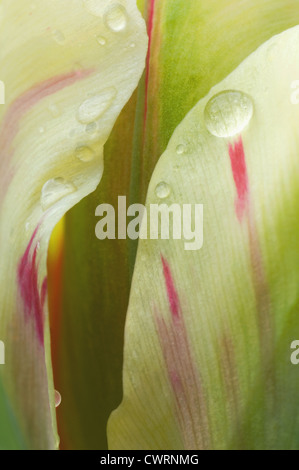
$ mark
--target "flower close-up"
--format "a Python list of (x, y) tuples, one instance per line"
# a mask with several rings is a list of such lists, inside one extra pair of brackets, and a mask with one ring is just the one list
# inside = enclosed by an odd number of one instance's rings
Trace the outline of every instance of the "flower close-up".
[[(0, 450), (96, 450), (98, 463), (132, 466), (143, 460), (144, 464), (199, 463), (194, 450), (299, 450), (299, 201), (299, 0), (0, 0)], [(135, 455), (124, 451), (148, 451)]]

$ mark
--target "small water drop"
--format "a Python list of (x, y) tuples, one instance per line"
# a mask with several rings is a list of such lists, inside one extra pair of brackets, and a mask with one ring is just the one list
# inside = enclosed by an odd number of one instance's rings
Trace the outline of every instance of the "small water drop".
[(103, 46), (106, 45), (106, 41), (107, 42), (105, 38), (102, 36), (97, 36), (96, 38), (98, 43)]
[(83, 162), (88, 162), (92, 161), (95, 157), (95, 152), (89, 147), (85, 145), (79, 145), (75, 150), (75, 156), (80, 160)]
[(185, 146), (183, 144), (179, 144), (176, 149), (177, 154), (180, 155), (184, 154), (186, 150)]
[(52, 179), (48, 180), (44, 185), (41, 192), (41, 206), (44, 211), (66, 196), (76, 191), (76, 187), (72, 183), (68, 182), (63, 178), (59, 177)]
[(59, 116), (60, 116), (60, 111), (57, 105), (53, 104), (50, 104), (48, 109), (49, 109), (50, 112), (53, 117), (56, 118)]
[(170, 194), (171, 190), (169, 185), (165, 182), (160, 182), (156, 187), (155, 192), (157, 197), (158, 197), (161, 199), (167, 198)]
[(253, 103), (251, 97), (240, 91), (226, 90), (212, 97), (206, 106), (204, 113), (205, 124), (211, 134), (217, 137), (230, 137), (240, 133), (251, 120), (253, 113)]
[(116, 90), (113, 86), (104, 90), (99, 94), (91, 97), (84, 101), (78, 109), (77, 118), (78, 121), (83, 124), (88, 124), (95, 121), (95, 120), (100, 118), (103, 113), (109, 108), (113, 101), (116, 95)]
[(56, 389), (54, 394), (55, 396), (55, 406), (56, 408), (61, 404), (62, 398), (60, 393), (59, 393)]
[(44, 127), (40, 127), (39, 129), (39, 133), (42, 134), (46, 131), (45, 130)]
[(88, 124), (87, 123), (85, 130), (87, 134), (91, 135), (95, 133), (96, 133), (98, 127), (96, 122), (92, 122)]
[(104, 20), (105, 24), (111, 31), (115, 32), (119, 32), (125, 29), (127, 24), (127, 15), (126, 10), (122, 5), (118, 4), (114, 4), (108, 8), (104, 14)]
[(65, 42), (65, 37), (63, 33), (59, 30), (54, 29), (52, 33), (54, 39), (58, 44), (63, 45)]

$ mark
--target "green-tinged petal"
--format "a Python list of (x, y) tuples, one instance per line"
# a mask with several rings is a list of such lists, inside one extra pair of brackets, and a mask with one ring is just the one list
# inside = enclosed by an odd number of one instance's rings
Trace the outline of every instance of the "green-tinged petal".
[(0, 380), (0, 414), (1, 418), (0, 433), (0, 450), (26, 449), (25, 441), (23, 437), (20, 432), (17, 422), (10, 404), (9, 399), (6, 395)]
[(297, 0), (198, 0), (194, 1), (178, 0), (148, 0), (139, 3), (145, 5), (145, 14), (147, 18), (150, 39), (148, 65), (144, 80), (144, 86), (140, 88), (138, 108), (139, 113), (143, 118), (139, 119), (135, 131), (135, 150), (133, 155), (132, 202), (144, 202), (150, 178), (158, 158), (163, 153), (170, 138), (176, 127), (195, 104), (208, 93), (211, 87), (217, 84), (236, 68), (245, 58), (264, 42), (273, 36), (299, 23), (299, 12)]
[[(178, 205), (183, 213), (191, 203), (192, 213), (192, 228), (186, 211), (181, 239), (162, 240), (159, 228), (159, 239), (140, 239), (133, 279), (126, 328), (124, 370), (124, 398), (120, 407), (112, 414), (109, 424), (109, 446), (113, 449), (299, 449), (298, 393), (299, 381), (298, 370), (291, 363), (291, 342), (296, 339), (299, 328), (299, 184), (299, 140), (298, 133), (299, 109), (292, 85), (298, 75), (299, 27), (295, 27), (271, 39), (255, 52), (193, 108), (177, 128), (156, 167), (149, 186), (147, 201), (148, 234), (155, 220), (149, 214), (154, 204)], [(194, 216), (196, 204), (203, 204), (203, 224), (199, 205), (197, 221)], [(188, 230), (196, 230), (192, 240), (188, 240)], [(201, 249), (201, 229), (203, 225), (204, 242)], [(181, 226), (177, 217), (176, 232)]]
[[(67, 233), (65, 250), (63, 316), (58, 341), (61, 364), (55, 365), (57, 386), (68, 399), (64, 400), (59, 410), (61, 424), (70, 437), (67, 444), (71, 447), (82, 446), (102, 448), (106, 441), (105, 433), (107, 413), (120, 400), (121, 356), (123, 341), (123, 328), (129, 294), (128, 272), (133, 273), (137, 240), (99, 240), (95, 237), (94, 228), (98, 220), (95, 216), (95, 208), (102, 203), (112, 204), (117, 211), (117, 195), (126, 195), (128, 204), (143, 202), (154, 167), (175, 128), (196, 102), (206, 94), (210, 88), (221, 80), (262, 43), (273, 35), (299, 23), (298, 0), (139, 0), (138, 4), (146, 19), (150, 38), (147, 68), (138, 90), (136, 110), (134, 101), (124, 109), (123, 115), (110, 137), (106, 149), (107, 162), (113, 162), (106, 169), (102, 183), (98, 190), (67, 215), (66, 221)], [(78, 376), (85, 378), (78, 385)], [(64, 370), (68, 370), (69, 376), (65, 377)]]
[(0, 54), (0, 76), (5, 86), (5, 105), (0, 105), (0, 261), (0, 339), (5, 343), (6, 363), (1, 368), (1, 379), (13, 413), (29, 448), (40, 449), (57, 447), (54, 400), (49, 343), (49, 332), (46, 299), (47, 294), (46, 261), (47, 247), (51, 231), (63, 214), (98, 186), (103, 170), (103, 146), (118, 115), (136, 87), (144, 66), (147, 40), (143, 21), (133, 0), (122, 1), (121, 4), (96, 0), (48, 0), (13, 2), (9, 0), (1, 0)]

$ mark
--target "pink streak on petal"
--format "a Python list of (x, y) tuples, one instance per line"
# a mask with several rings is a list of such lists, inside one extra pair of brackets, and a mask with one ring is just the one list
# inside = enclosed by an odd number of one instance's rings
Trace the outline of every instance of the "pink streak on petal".
[[(38, 243), (34, 243), (38, 228), (36, 228), (25, 251), (18, 264), (17, 277), (18, 286), (24, 307), (25, 319), (28, 320), (33, 317), (35, 324), (38, 338), (41, 345), (44, 343), (44, 313), (43, 309), (46, 296), (46, 292), (47, 286), (46, 279), (44, 280), (41, 289), (41, 293), (39, 290), (37, 257)], [(31, 255), (32, 248), (34, 253)]]
[(1, 144), (0, 157), (2, 177), (2, 183), (0, 191), (0, 201), (3, 199), (14, 173), (8, 164), (14, 153), (12, 146), (13, 141), (19, 130), (20, 121), (29, 110), (42, 99), (53, 94), (78, 81), (89, 76), (93, 72), (92, 68), (88, 70), (78, 71), (73, 71), (67, 74), (56, 76), (34, 86), (19, 97), (10, 105), (0, 129), (0, 140)]
[(181, 310), (179, 298), (174, 283), (170, 267), (166, 259), (161, 254), (161, 259), (171, 315), (171, 321), (167, 322), (155, 307), (154, 310), (154, 318), (157, 332), (161, 346), (170, 384), (172, 388), (176, 406), (177, 417), (182, 436), (185, 449), (203, 449), (209, 447), (209, 427), (207, 415), (206, 402), (202, 388), (200, 375), (194, 360), (184, 319)]
[(264, 390), (273, 390), (274, 386), (274, 382), (273, 367), (269, 366), (273, 363), (274, 339), (274, 326), (271, 312), (272, 308), (270, 292), (264, 265), (261, 246), (260, 244), (254, 212), (249, 205), (249, 181), (244, 148), (241, 135), (234, 145), (230, 144), (229, 149), (232, 171), (237, 191), (236, 212), (240, 222), (245, 214), (246, 216), (248, 229), (251, 264), (252, 280), (256, 299), (257, 317), (260, 340), (260, 344), (261, 362), (267, 385)]
[(202, 449), (208, 447), (208, 428), (205, 399), (203, 392), (199, 373), (193, 359), (187, 333), (184, 322), (182, 317), (175, 322), (173, 318), (170, 323), (166, 322), (162, 315), (155, 308), (155, 324), (161, 347), (170, 385), (172, 389), (179, 428), (181, 432), (184, 445), (184, 449)]
[(180, 317), (180, 304), (178, 294), (175, 287), (170, 268), (168, 263), (165, 258), (161, 255), (161, 259), (163, 267), (163, 271), (166, 287), (169, 303), (171, 312), (174, 318), (177, 319)]
[(57, 92), (75, 83), (80, 79), (87, 77), (94, 71), (90, 69), (88, 70), (78, 71), (73, 71), (66, 74), (55, 76), (36, 85), (35, 85), (14, 101), (10, 107), (7, 115), (6, 122), (14, 121), (16, 119), (17, 121), (40, 100)]
[(236, 210), (239, 220), (242, 220), (244, 214), (248, 206), (249, 190), (249, 186), (248, 175), (245, 156), (244, 148), (241, 136), (238, 141), (233, 144), (229, 144), (229, 152), (233, 176), (237, 192), (236, 206)]
[(47, 277), (45, 277), (43, 283), (42, 282), (41, 293), (41, 305), (44, 306), (45, 304), (47, 293), (47, 288), (48, 284), (47, 281)]

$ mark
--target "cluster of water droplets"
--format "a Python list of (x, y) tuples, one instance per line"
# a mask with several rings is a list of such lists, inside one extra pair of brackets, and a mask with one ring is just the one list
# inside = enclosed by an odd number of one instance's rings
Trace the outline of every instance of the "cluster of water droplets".
[[(241, 91), (233, 90), (226, 90), (213, 96), (208, 102), (204, 110), (204, 118), (205, 126), (212, 135), (219, 138), (229, 138), (237, 135), (241, 133), (249, 123), (253, 115), (254, 109), (253, 102), (250, 96)], [(171, 189), (167, 182), (161, 181), (156, 187), (155, 192), (157, 197), (161, 199), (167, 198), (171, 194)], [(182, 143), (177, 145), (176, 149), (176, 153), (178, 156), (182, 156), (187, 153), (187, 148), (185, 144)]]
[[(117, 94), (117, 90), (113, 87), (108, 87), (97, 94), (89, 97), (79, 106), (76, 116), (79, 125), (84, 125), (86, 135), (89, 139), (96, 135), (98, 128), (97, 122), (113, 103)], [(111, 32), (116, 33), (120, 33), (126, 29), (128, 22), (128, 15), (124, 6), (117, 2), (103, 8), (103, 3), (96, 0), (83, 0), (85, 6), (88, 12), (94, 16), (101, 17), (104, 25)], [(74, 185), (60, 177), (56, 177), (47, 181), (44, 185), (41, 192), (41, 205), (43, 210), (47, 210), (51, 206), (67, 195), (77, 190)], [(95, 151), (86, 143), (76, 145), (74, 151), (74, 156), (82, 162), (87, 163), (92, 161), (96, 155)], [(61, 45), (65, 45), (66, 39), (62, 31), (55, 29), (50, 32), (54, 40)], [(57, 118), (61, 115), (59, 107), (55, 104), (51, 103), (48, 108), (53, 118)], [(96, 36), (97, 43), (103, 47), (107, 45), (107, 38), (100, 34)], [(73, 134), (70, 134), (71, 137), (80, 134), (80, 129), (73, 129)], [(45, 132), (44, 128), (40, 126), (39, 133), (42, 134)], [(136, 43), (131, 43), (129, 47), (134, 48)]]
[[(84, 125), (87, 136), (91, 136), (95, 135), (98, 129), (97, 121), (111, 106), (117, 94), (115, 87), (110, 87), (97, 94), (89, 97), (79, 106), (76, 117), (79, 125)], [(75, 186), (71, 183), (59, 177), (48, 180), (43, 186), (41, 194), (41, 206), (44, 211), (53, 205), (61, 199), (76, 190)], [(87, 144), (78, 144), (74, 150), (74, 156), (83, 163), (91, 162), (96, 156), (96, 154), (92, 147)], [(56, 104), (51, 103), (48, 108), (53, 118), (59, 117), (61, 113), (59, 108)], [(74, 133), (70, 137), (78, 135), (82, 131), (74, 129)], [(45, 132), (44, 128), (40, 126), (39, 133), (42, 134)]]

